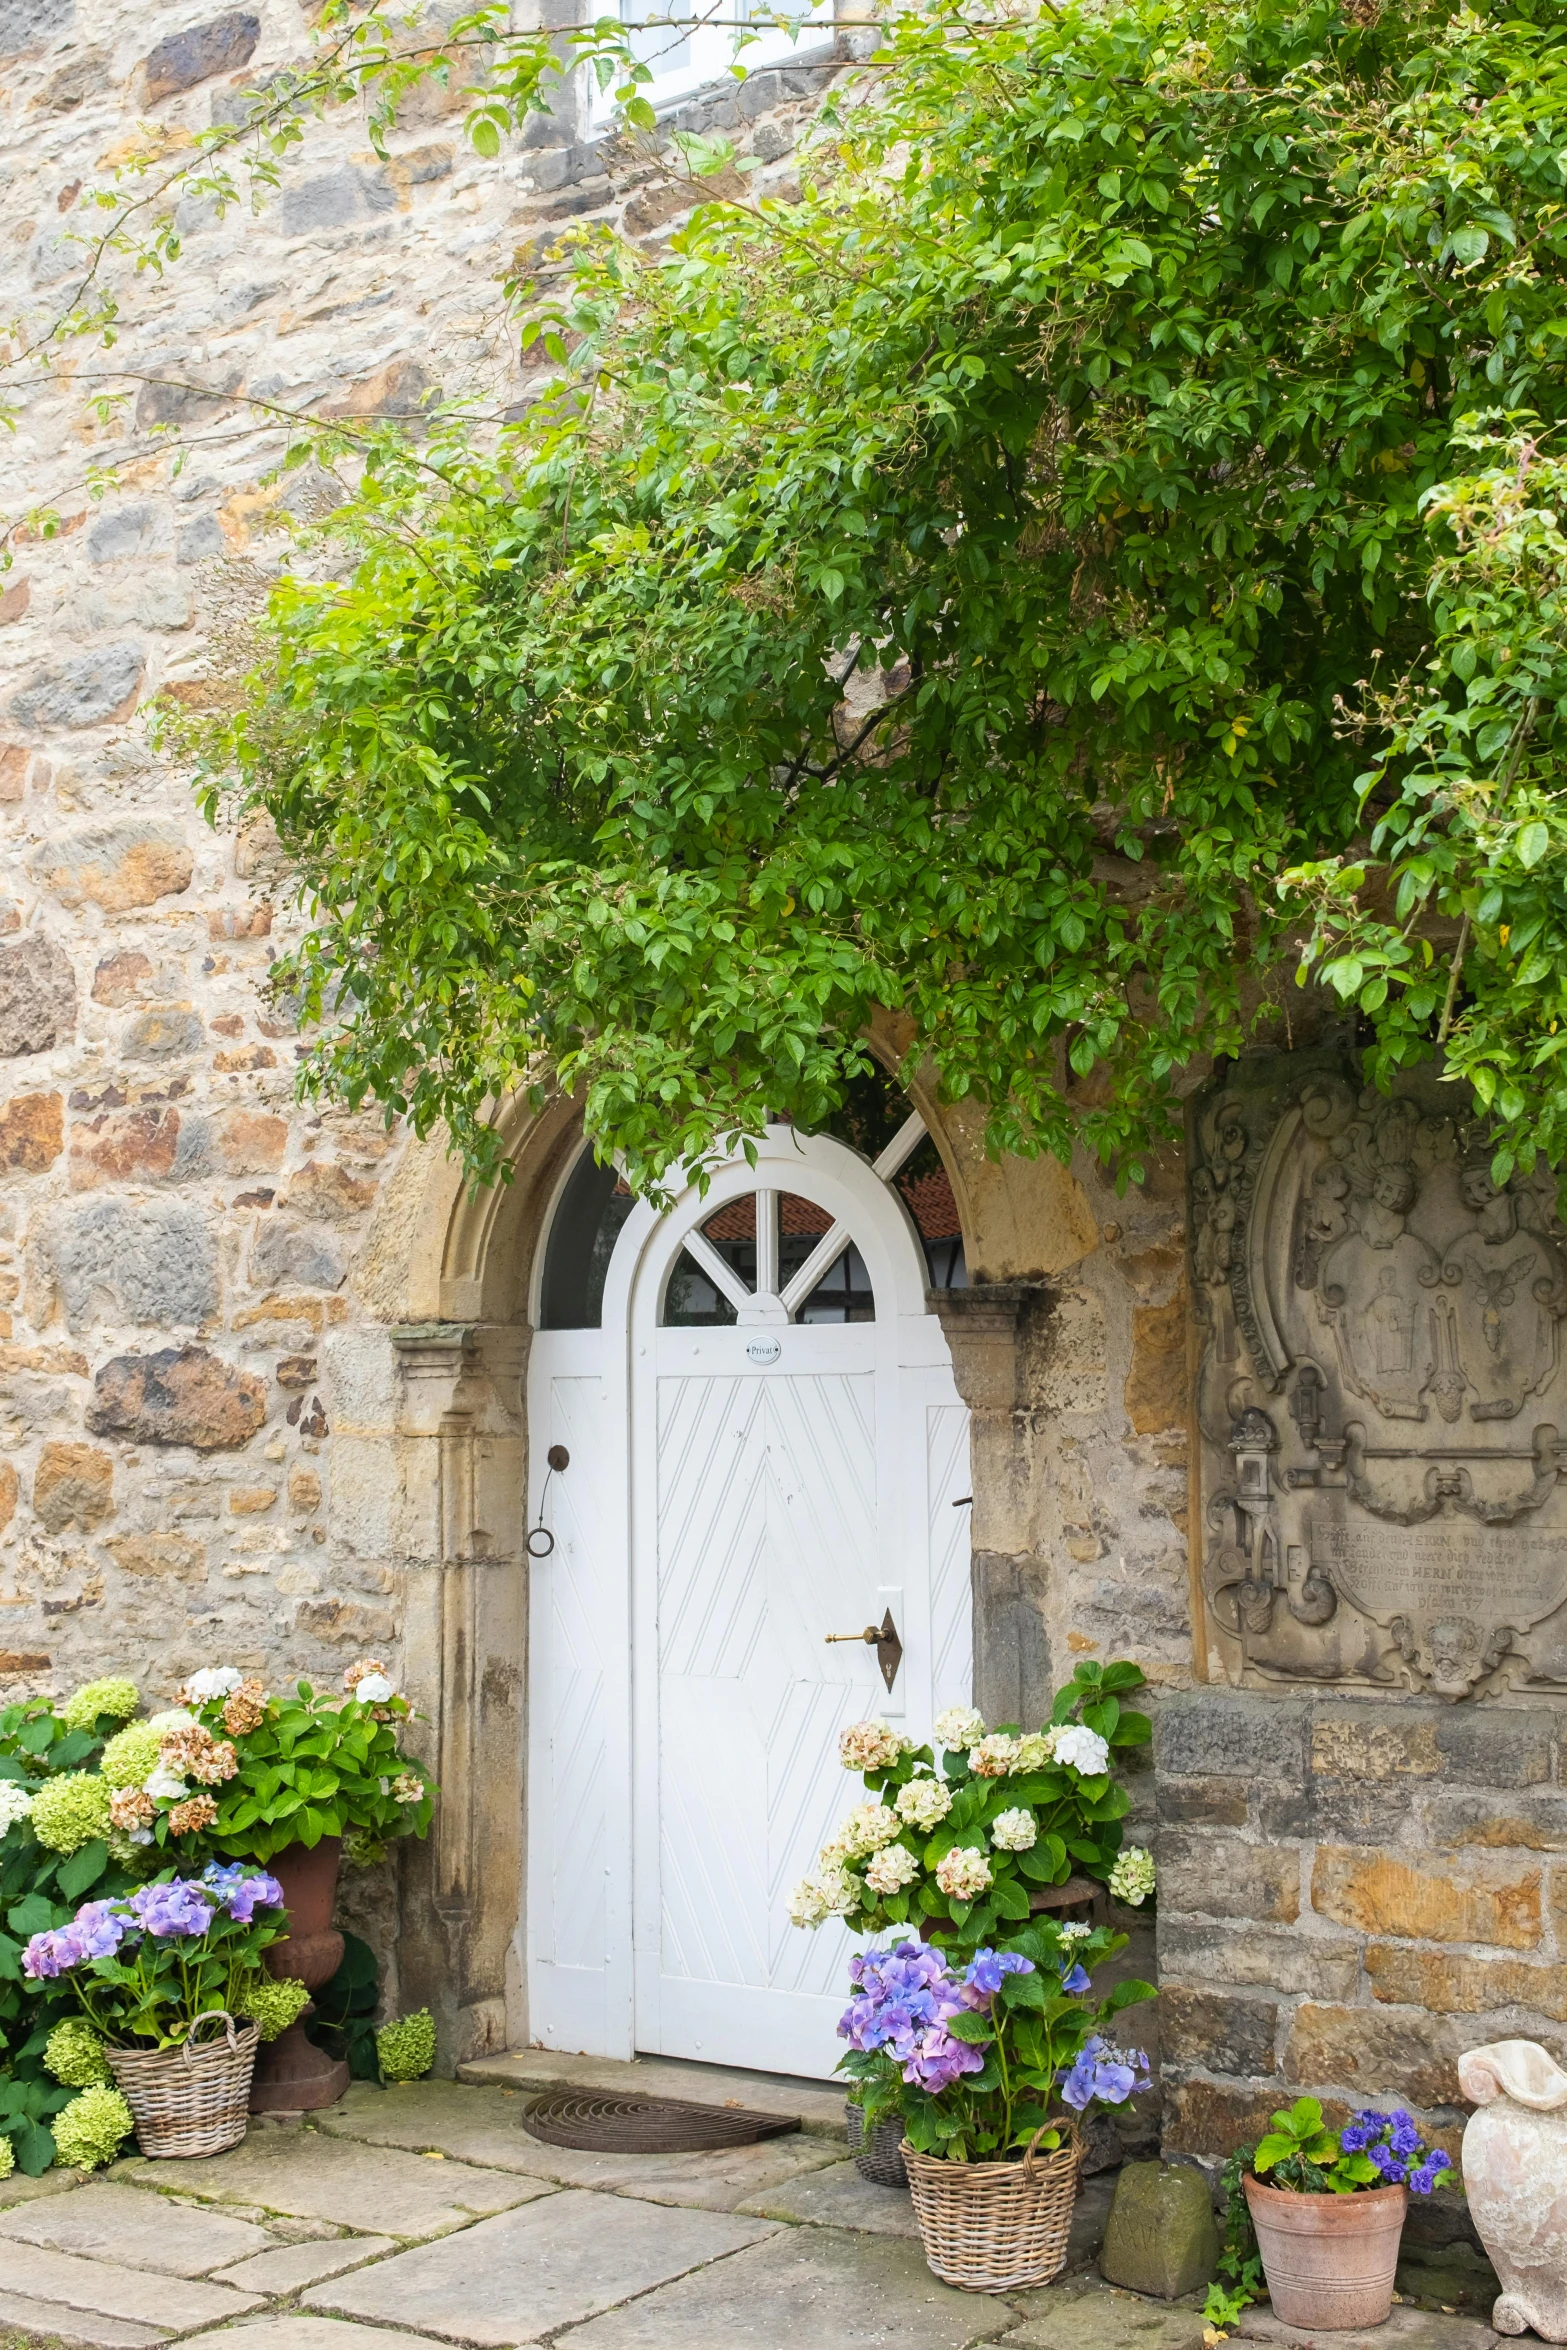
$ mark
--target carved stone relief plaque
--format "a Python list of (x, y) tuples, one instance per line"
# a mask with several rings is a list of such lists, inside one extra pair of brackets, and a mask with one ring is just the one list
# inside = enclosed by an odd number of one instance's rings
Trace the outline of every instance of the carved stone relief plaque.
[(1213, 1646), (1236, 1681), (1421, 1687), (1453, 1699), (1514, 1688), (1567, 1689), (1567, 1368), (1562, 1364), (1567, 1268), (1553, 1176), (1543, 1169), (1498, 1188), (1489, 1175), (1490, 1147), (1461, 1090), (1412, 1076), (1390, 1098), (1362, 1088), (1349, 1061), (1323, 1052), (1242, 1061), (1196, 1098), (1189, 1142), (1192, 1272), (1201, 1337), (1197, 1403), (1203, 1486), (1203, 1588)]

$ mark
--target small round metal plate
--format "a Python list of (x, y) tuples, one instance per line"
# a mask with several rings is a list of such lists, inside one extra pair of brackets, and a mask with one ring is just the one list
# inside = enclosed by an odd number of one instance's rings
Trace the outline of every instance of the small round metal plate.
[(802, 2127), (798, 2118), (761, 2113), (738, 2107), (710, 2107), (612, 2092), (549, 2090), (533, 2100), (521, 2116), (528, 2133), (547, 2143), (587, 2151), (658, 2152), (718, 2150), (796, 2132)]
[(752, 1362), (762, 1365), (769, 1365), (778, 1361), (781, 1354), (781, 1341), (773, 1337), (756, 1337), (746, 1344), (746, 1355)]

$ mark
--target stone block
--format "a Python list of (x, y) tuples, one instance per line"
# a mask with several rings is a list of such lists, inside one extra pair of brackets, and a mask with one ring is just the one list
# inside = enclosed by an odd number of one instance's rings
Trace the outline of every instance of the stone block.
[(225, 556), (228, 551), (228, 543), (220, 523), (214, 515), (204, 514), (180, 529), (176, 535), (175, 558), (178, 565), (187, 566)]
[(1312, 1772), (1363, 1780), (1386, 1781), (1408, 1776), (1425, 1777), (1441, 1773), (1444, 1759), (1437, 1742), (1435, 1720), (1429, 1717), (1402, 1718), (1366, 1707), (1314, 1715), (1310, 1729), (1310, 1765)]
[(0, 1057), (16, 1057), (50, 1050), (74, 1037), (76, 1021), (76, 980), (70, 959), (53, 940), (36, 933), (12, 947), (0, 947)]
[(204, 369), (205, 384), (185, 382), (151, 382), (143, 384), (135, 404), (135, 423), (140, 430), (149, 431), (161, 426), (213, 422), (233, 404), (230, 397), (241, 385), (243, 372), (237, 365), (214, 371)]
[(309, 1162), (291, 1178), (283, 1206), (327, 1222), (350, 1220), (364, 1213), (374, 1202), (376, 1185), (355, 1179), (339, 1162)]
[(384, 171), (348, 165), (306, 180), (285, 181), (278, 210), (278, 224), (286, 238), (306, 237), (352, 227), (396, 209), (397, 195)]
[(1133, 1430), (1144, 1435), (1185, 1426), (1189, 1413), (1189, 1382), (1187, 1366), (1188, 1303), (1184, 1291), (1163, 1305), (1136, 1305), (1132, 1315), (1132, 1356), (1123, 1391), (1123, 1402)]
[(200, 1051), (206, 1042), (203, 1021), (195, 1011), (184, 1007), (170, 1007), (147, 1011), (129, 1024), (122, 1041), (122, 1049), (128, 1058), (141, 1061), (160, 1062)]
[(210, 1150), (213, 1165), (226, 1176), (244, 1176), (275, 1172), (281, 1165), (288, 1145), (288, 1121), (277, 1114), (244, 1108), (237, 1108), (223, 1112), (211, 1123)]
[(215, 1054), (213, 1064), (216, 1073), (223, 1074), (252, 1072), (277, 1067), (277, 1055), (268, 1045), (251, 1043), (243, 1046), (221, 1050)]
[(280, 1358), (275, 1373), (278, 1384), (286, 1390), (300, 1393), (318, 1383), (319, 1359), (316, 1355), (292, 1354)]
[(9, 56), (39, 46), (70, 27), (75, 13), (75, 0), (0, 0), (0, 55)]
[(1179, 1777), (1236, 1777), (1303, 1781), (1306, 1773), (1305, 1742), (1307, 1707), (1303, 1702), (1206, 1688), (1162, 1698), (1155, 1716), (1155, 1752), (1161, 1773)]
[(1415, 1795), (1409, 1782), (1360, 1781), (1353, 1778), (1314, 1777), (1301, 1787), (1261, 1783), (1253, 1788), (1253, 1818), (1263, 1837), (1362, 1843), (1391, 1841), (1412, 1815)]
[(1480, 1855), (1471, 1850), (1445, 1854), (1422, 1854), (1418, 1861), (1372, 1848), (1322, 1846), (1316, 1854), (1312, 1879), (1312, 1904), (1318, 1915), (1368, 1933), (1421, 1940), (1490, 1944), (1511, 1950), (1538, 1947), (1542, 1931), (1542, 1870), (1532, 1862)]
[(266, 1388), (257, 1376), (234, 1368), (204, 1348), (167, 1348), (148, 1356), (113, 1357), (98, 1373), (86, 1425), (94, 1433), (154, 1444), (189, 1446), (202, 1451), (237, 1449), (245, 1445), (266, 1420)]
[(1041, 1411), (1077, 1414), (1102, 1413), (1108, 1402), (1108, 1333), (1102, 1300), (1090, 1290), (1067, 1288), (1052, 1296), (1050, 1312), (1039, 1335), (1038, 1360), (1028, 1400)]
[(81, 729), (129, 715), (135, 703), (146, 663), (141, 645), (126, 641), (93, 648), (37, 675), (10, 699), (9, 714), (15, 723), (30, 730)]
[(1425, 1803), (1426, 1842), (1435, 1846), (1471, 1845), (1495, 1849), (1514, 1847), (1543, 1851), (1567, 1851), (1567, 1795), (1553, 1790), (1532, 1790), (1509, 1793), (1445, 1789), (1432, 1791)]
[(1554, 2021), (1567, 2021), (1567, 1969), (1515, 1959), (1485, 1958), (1458, 1951), (1428, 1951), (1405, 1944), (1373, 1942), (1365, 1950), (1364, 1965), (1376, 2001), (1423, 2007), (1438, 2014), (1483, 2014), (1522, 2007)]
[(128, 561), (146, 563), (165, 559), (168, 551), (169, 519), (166, 507), (144, 500), (114, 506), (100, 512), (87, 532), (86, 545), (89, 560), (101, 564)]
[(1291, 1924), (1300, 1912), (1300, 1855), (1292, 1848), (1247, 1843), (1221, 1832), (1167, 1831), (1160, 1836), (1158, 1851), (1161, 1911)]
[(153, 967), (147, 956), (138, 950), (125, 949), (103, 958), (96, 967), (91, 993), (94, 1001), (118, 1008), (136, 999), (152, 976)]
[(263, 1223), (250, 1250), (249, 1270), (252, 1283), (269, 1288), (293, 1287), (328, 1290), (339, 1288), (346, 1277), (347, 1262), (334, 1235), (315, 1227), (273, 1216)]
[(1295, 2011), (1285, 2047), (1282, 2069), (1287, 2080), (1312, 2093), (1341, 2088), (1353, 2103), (1387, 2095), (1417, 2106), (1449, 2105), (1460, 2098), (1452, 2034), (1421, 2011), (1304, 2004)]
[(9, 1525), (15, 1513), (20, 1491), (19, 1475), (13, 1463), (0, 1458), (0, 1531)]
[(30, 868), (35, 881), (71, 910), (92, 902), (108, 912), (129, 911), (155, 903), (160, 897), (182, 893), (189, 887), (195, 865), (181, 826), (171, 821), (139, 817), (59, 835), (34, 854)]
[(24, 744), (11, 743), (0, 747), (0, 804), (15, 806), (22, 804), (26, 793), (26, 777), (32, 754)]
[(1505, 1708), (1466, 1707), (1445, 1709), (1436, 1722), (1436, 1734), (1447, 1776), (1487, 1789), (1520, 1788), (1549, 1781), (1557, 1731), (1556, 1717), (1543, 1710), (1528, 1711)]
[(105, 1545), (122, 1572), (139, 1578), (193, 1584), (206, 1581), (206, 1553), (202, 1544), (176, 1532), (151, 1533), (111, 1537)]
[(238, 73), (249, 61), (260, 37), (260, 19), (249, 11), (236, 9), (165, 38), (156, 45), (141, 66), (140, 83), (143, 102), (151, 106), (219, 74)]
[(79, 1192), (165, 1180), (188, 1169), (179, 1167), (183, 1127), (182, 1114), (177, 1108), (152, 1106), (103, 1115), (73, 1125), (70, 1143), (69, 1176), (71, 1190)]
[(1220, 1827), (1244, 1827), (1250, 1814), (1246, 1785), (1227, 1779), (1160, 1779), (1156, 1791), (1158, 1819), (1169, 1824)]
[(213, 1234), (204, 1215), (194, 1207), (172, 1204), (133, 1204), (113, 1196), (58, 1214), (49, 1229), (45, 1246), (69, 1325), (78, 1330), (98, 1322), (187, 1326), (199, 1325), (216, 1311), (218, 1302), (217, 1256)]
[(64, 1146), (63, 1099), (58, 1093), (15, 1096), (0, 1112), (0, 1166), (21, 1173), (43, 1173), (51, 1166)]
[(55, 1537), (73, 1528), (86, 1534), (113, 1513), (113, 1465), (111, 1456), (92, 1446), (52, 1441), (44, 1446), (34, 1473), (32, 1507), (45, 1532)]
[(1196, 2168), (1141, 2161), (1123, 2166), (1118, 2181), (1100, 2257), (1101, 2272), (1112, 2284), (1170, 2301), (1205, 2287), (1214, 2274), (1220, 2247), (1207, 2181)]
[(321, 414), (331, 417), (419, 418), (431, 401), (439, 401), (440, 390), (420, 360), (410, 357), (398, 358), (353, 386), (343, 398), (324, 405)]
[(310, 1513), (319, 1508), (322, 1497), (322, 1487), (319, 1475), (312, 1469), (300, 1465), (290, 1469), (287, 1488), (289, 1507), (298, 1513)]
[(1210, 2082), (1198, 2077), (1185, 2079), (1167, 2070), (1162, 2083), (1164, 2113), (1162, 2143), (1166, 2155), (1187, 2154), (1222, 2159), (1239, 2146), (1255, 2142), (1267, 2126), (1269, 2115), (1279, 2105), (1280, 2091), (1276, 2080), (1255, 2085)]
[[(1274, 2071), (1278, 2013), (1276, 2002), (1196, 1989), (1172, 1983), (1161, 1983), (1157, 2012), (1161, 2055), (1173, 2063), (1236, 2076), (1266, 2075)], [(1115, 2281), (1130, 2284), (1135, 2280), (1119, 2276)]]
[(273, 917), (271, 906), (262, 905), (251, 907), (231, 907), (209, 911), (207, 915), (208, 935), (214, 941), (264, 938), (270, 935)]
[(277, 1500), (277, 1487), (268, 1485), (235, 1487), (230, 1489), (228, 1500), (229, 1513), (235, 1515), (256, 1515), (270, 1510)]

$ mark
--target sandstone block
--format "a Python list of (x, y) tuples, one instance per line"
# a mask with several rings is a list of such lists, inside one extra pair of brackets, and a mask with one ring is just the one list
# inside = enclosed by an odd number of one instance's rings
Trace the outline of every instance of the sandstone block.
[(70, 909), (91, 901), (111, 913), (152, 905), (162, 896), (183, 893), (190, 885), (194, 861), (180, 825), (168, 821), (140, 817), (61, 835), (42, 846), (30, 862), (36, 882)]
[(1252, 1790), (1253, 1818), (1263, 1837), (1360, 1843), (1389, 1842), (1413, 1812), (1415, 1782), (1367, 1780), (1323, 1776), (1310, 1778), (1304, 1785), (1258, 1783)]
[(1428, 1776), (1440, 1773), (1444, 1765), (1434, 1722), (1428, 1718), (1402, 1719), (1377, 1715), (1366, 1709), (1316, 1716), (1311, 1723), (1310, 1761), (1313, 1772), (1382, 1781), (1403, 1776)]
[(75, 1191), (94, 1190), (127, 1182), (163, 1181), (175, 1173), (183, 1127), (179, 1109), (147, 1107), (118, 1113), (106, 1113), (89, 1122), (79, 1123), (72, 1127), (69, 1168), (71, 1188)]
[(277, 1067), (277, 1056), (270, 1046), (258, 1043), (221, 1050), (214, 1055), (213, 1068), (218, 1074), (241, 1073)]
[(1161, 2054), (1172, 2063), (1235, 2076), (1264, 2076), (1274, 2071), (1278, 2010), (1274, 2001), (1200, 1990), (1171, 1983), (1161, 1983), (1158, 2011)]
[(26, 613), (30, 605), (31, 583), (29, 578), (24, 577), (14, 581), (0, 592), (0, 627), (20, 620)]
[(98, 564), (123, 561), (151, 562), (166, 557), (170, 522), (165, 507), (150, 501), (137, 501), (101, 510), (88, 530), (86, 544), (89, 559)]
[(148, 430), (161, 426), (212, 422), (232, 405), (231, 396), (241, 384), (243, 371), (235, 365), (217, 371), (205, 370), (206, 385), (168, 381), (143, 384), (136, 401), (135, 420), (139, 429)]
[(336, 1290), (346, 1277), (347, 1262), (332, 1235), (320, 1229), (277, 1218), (264, 1222), (250, 1251), (250, 1280), (268, 1288), (294, 1286), (309, 1289)]
[(361, 1214), (373, 1204), (376, 1189), (375, 1184), (356, 1180), (337, 1162), (312, 1162), (301, 1168), (291, 1179), (283, 1205), (326, 1221), (344, 1221)]
[(1507, 1793), (1476, 1790), (1434, 1791), (1426, 1803), (1425, 1816), (1429, 1842), (1439, 1846), (1470, 1845), (1493, 1848), (1519, 1847), (1543, 1851), (1567, 1851), (1567, 1794), (1546, 1789)]
[(1436, 1736), (1449, 1777), (1468, 1781), (1483, 1788), (1525, 1787), (1550, 1780), (1556, 1729), (1554, 1717), (1545, 1711), (1448, 1709), (1436, 1718)]
[(143, 952), (128, 949), (119, 951), (102, 959), (96, 969), (91, 993), (94, 1001), (118, 1008), (135, 999), (152, 975), (152, 964)]
[(439, 389), (421, 362), (409, 356), (394, 360), (354, 386), (341, 400), (324, 405), (322, 413), (329, 416), (419, 417), (431, 399), (439, 399)]
[(71, 1528), (86, 1534), (106, 1519), (113, 1511), (113, 1464), (109, 1454), (83, 1444), (52, 1442), (44, 1445), (33, 1479), (33, 1511), (46, 1532), (54, 1537)]
[(297, 1465), (289, 1473), (287, 1490), (290, 1507), (297, 1512), (310, 1513), (319, 1508), (322, 1496), (321, 1480), (316, 1471)]
[(19, 743), (9, 743), (0, 748), (0, 805), (20, 805), (25, 797), (27, 768), (32, 755), (27, 746)]
[(1300, 1907), (1300, 1859), (1297, 1850), (1242, 1842), (1233, 1835), (1168, 1832), (1160, 1840), (1159, 1855), (1161, 1911), (1293, 1924)]
[(105, 1545), (122, 1572), (132, 1576), (192, 1584), (204, 1582), (206, 1575), (205, 1546), (191, 1538), (175, 1532), (152, 1532), (110, 1538)]
[(318, 1371), (318, 1359), (315, 1355), (295, 1354), (280, 1358), (276, 1372), (278, 1384), (289, 1391), (302, 1391), (315, 1384)]
[(141, 568), (122, 579), (111, 577), (85, 590), (67, 615), (61, 615), (61, 624), (77, 637), (93, 637), (133, 626), (141, 630), (182, 631), (190, 626), (194, 615), (190, 588), (171, 572)]
[(229, 1513), (236, 1515), (257, 1515), (269, 1510), (277, 1500), (277, 1488), (273, 1486), (232, 1487), (228, 1499)]
[(50, 1050), (74, 1036), (76, 1020), (76, 980), (70, 959), (54, 941), (36, 933), (13, 947), (0, 948), (0, 1057), (13, 1057)]
[(59, 1155), (64, 1141), (62, 1097), (57, 1093), (13, 1097), (0, 1112), (0, 1166), (24, 1173), (45, 1172)]
[[(279, 208), (279, 224), (285, 237), (304, 237), (350, 227), (396, 209), (396, 193), (384, 172), (347, 164), (334, 171), (284, 185)], [(343, 413), (340, 406), (323, 413)]]
[(228, 543), (220, 523), (214, 515), (204, 514), (180, 529), (176, 536), (175, 549), (176, 563), (186, 566), (224, 556), (228, 550)]
[(1189, 1413), (1189, 1384), (1187, 1370), (1187, 1302), (1184, 1292), (1162, 1306), (1135, 1306), (1132, 1319), (1132, 1359), (1123, 1390), (1125, 1408), (1134, 1431), (1148, 1434), (1184, 1426)]
[(210, 1140), (211, 1157), (215, 1166), (226, 1175), (243, 1176), (274, 1172), (281, 1166), (288, 1142), (288, 1121), (274, 1114), (239, 1108), (224, 1112), (213, 1121)]
[(1315, 2093), (1325, 2087), (1342, 2088), (1352, 2101), (1389, 2094), (1413, 2105), (1429, 2106), (1456, 2102), (1460, 2095), (1452, 2035), (1420, 2010), (1307, 2005), (1296, 2010), (1285, 2047), (1283, 2070), (1287, 2080)]
[(155, 105), (216, 75), (237, 72), (249, 62), (260, 36), (260, 19), (248, 11), (236, 9), (163, 39), (148, 55), (141, 69), (141, 88), (145, 104)]
[(1439, 2014), (1484, 2014), (1504, 2009), (1524, 2008), (1555, 2021), (1567, 2021), (1567, 1972), (1557, 1966), (1533, 1964), (1517, 1959), (1483, 1958), (1459, 1952), (1419, 1950), (1404, 1944), (1372, 1943), (1365, 1952), (1365, 1968), (1376, 2001), (1422, 2007)]
[(1318, 1915), (1369, 1933), (1422, 1940), (1490, 1944), (1514, 1950), (1538, 1947), (1542, 1930), (1542, 1870), (1534, 1863), (1479, 1855), (1473, 1851), (1421, 1855), (1418, 1863), (1389, 1852), (1368, 1848), (1322, 1846), (1317, 1852), (1312, 1877), (1312, 1903)]
[(209, 938), (215, 941), (260, 938), (269, 936), (272, 925), (272, 908), (263, 905), (258, 907), (228, 908), (209, 912), (207, 918)]
[(123, 1049), (128, 1058), (144, 1061), (160, 1061), (199, 1051), (206, 1044), (204, 1026), (198, 1014), (188, 1008), (170, 1008), (148, 1011), (130, 1023), (123, 1038)]
[(1175, 1825), (1217, 1826), (1244, 1826), (1248, 1818), (1248, 1798), (1246, 1786), (1227, 1779), (1162, 1780), (1155, 1791), (1159, 1819)]
[(260, 1378), (232, 1366), (203, 1347), (165, 1348), (151, 1355), (113, 1357), (97, 1373), (86, 1423), (92, 1433), (163, 1445), (183, 1445), (206, 1451), (242, 1448), (266, 1419), (266, 1391)]
[(1221, 2085), (1196, 2078), (1185, 2080), (1166, 2072), (1163, 2084), (1164, 2121), (1162, 2143), (1165, 2153), (1224, 2157), (1241, 2145), (1253, 2143), (1264, 2133), (1271, 2112), (1278, 2106), (1280, 2093), (1276, 2080), (1251, 2088), (1238, 2084)]
[(1099, 2263), (1106, 2280), (1135, 2292), (1171, 2300), (1203, 2288), (1214, 2274), (1220, 2248), (1207, 2181), (1197, 2168), (1151, 2162), (1126, 2163), (1118, 2178)]
[(74, 1330), (100, 1321), (182, 1327), (201, 1323), (215, 1312), (219, 1298), (215, 1237), (199, 1210), (183, 1205), (132, 1204), (118, 1198), (106, 1198), (58, 1215), (48, 1230), (44, 1250), (58, 1284), (67, 1319)]
[(0, 1531), (8, 1526), (14, 1516), (19, 1496), (19, 1477), (15, 1466), (9, 1461), (0, 1459)]
[(1292, 1929), (1206, 1925), (1173, 1920), (1161, 1913), (1158, 1922), (1159, 1972), (1162, 1985), (1175, 1982), (1252, 1986), (1282, 1995), (1304, 1995), (1331, 2002), (1352, 2001), (1359, 1984), (1362, 1944), (1356, 1939)]
[(15, 723), (30, 729), (81, 729), (130, 714), (146, 667), (142, 647), (128, 641), (92, 649), (36, 676), (12, 697), (8, 710)]
[(52, 1658), (45, 1652), (0, 1649), (0, 1679), (9, 1679), (24, 1676), (30, 1676), (50, 1670)]
[(1303, 1703), (1208, 1688), (1161, 1699), (1155, 1717), (1155, 1748), (1161, 1772), (1180, 1777), (1224, 1777), (1285, 1779), (1299, 1784), (1306, 1777), (1305, 1736), (1307, 1709)]

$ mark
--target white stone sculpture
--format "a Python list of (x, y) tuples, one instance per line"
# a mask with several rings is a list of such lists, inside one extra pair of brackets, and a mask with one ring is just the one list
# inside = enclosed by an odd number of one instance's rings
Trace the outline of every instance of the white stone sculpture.
[(1549, 2342), (1567, 2342), (1567, 2077), (1542, 2046), (1525, 2040), (1502, 2040), (1463, 2053), (1458, 2066), (1462, 2093), (1478, 2107), (1466, 2126), (1462, 2148), (1463, 2177), (1471, 2215), (1504, 2289), (1493, 2307), (1492, 2322), (1499, 2334), (1518, 2335), (1530, 2329)]

